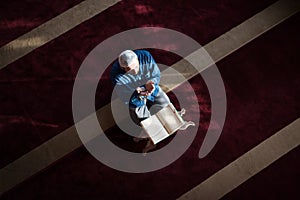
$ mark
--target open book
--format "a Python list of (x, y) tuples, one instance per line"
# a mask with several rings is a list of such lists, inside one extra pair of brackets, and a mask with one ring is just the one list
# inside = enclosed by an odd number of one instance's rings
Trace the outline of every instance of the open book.
[(175, 132), (185, 124), (185, 122), (179, 114), (171, 102), (170, 104), (169, 104), (154, 115), (142, 121), (141, 124), (145, 131), (148, 135), (154, 144), (156, 144), (169, 136), (173, 133)]

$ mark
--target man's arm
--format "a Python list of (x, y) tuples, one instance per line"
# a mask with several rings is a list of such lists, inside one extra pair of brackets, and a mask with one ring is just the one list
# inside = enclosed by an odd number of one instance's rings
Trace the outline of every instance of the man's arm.
[(116, 68), (112, 68), (110, 75), (110, 77), (117, 95), (124, 103), (128, 105), (128, 104), (132, 107), (139, 107), (144, 105), (146, 96), (142, 97), (141, 99), (141, 95), (143, 96), (143, 93), (140, 93), (143, 91), (136, 90), (138, 89), (134, 87), (137, 86), (133, 83), (128, 83), (126, 78), (122, 77), (122, 73), (123, 74), (118, 65)]
[(149, 74), (150, 81), (151, 80), (156, 84), (158, 85), (160, 82), (160, 75), (161, 77), (160, 69), (159, 69), (157, 64), (150, 53), (149, 52), (148, 64), (149, 62), (148, 66)]
[(158, 91), (158, 89), (160, 81), (160, 76), (161, 74), (157, 64), (151, 54), (147, 51), (143, 51), (144, 55), (142, 58), (144, 59), (143, 61), (146, 66), (145, 81), (146, 82), (145, 87), (147, 89), (148, 93), (153, 95), (156, 96), (155, 91)]

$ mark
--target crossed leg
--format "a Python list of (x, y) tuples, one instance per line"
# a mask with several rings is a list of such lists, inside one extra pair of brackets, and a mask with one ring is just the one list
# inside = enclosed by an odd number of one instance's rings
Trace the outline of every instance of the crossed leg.
[[(132, 119), (136, 124), (140, 126), (140, 122), (154, 114), (166, 106), (170, 103), (170, 98), (166, 95), (165, 91), (164, 93), (160, 87), (159, 90), (158, 94), (155, 98), (154, 102), (149, 101), (148, 100), (146, 105), (136, 108), (129, 108), (130, 115)], [(143, 150), (143, 153), (146, 153), (156, 147), (153, 143), (147, 136), (144, 132), (141, 132), (138, 136), (133, 139), (136, 143), (142, 140), (148, 139), (147, 143)]]

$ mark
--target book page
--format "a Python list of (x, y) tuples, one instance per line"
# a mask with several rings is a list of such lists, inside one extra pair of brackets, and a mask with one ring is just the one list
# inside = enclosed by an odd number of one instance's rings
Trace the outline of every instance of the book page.
[(182, 118), (177, 112), (177, 111), (173, 105), (171, 104), (170, 104), (161, 110), (156, 114), (159, 119), (164, 127), (165, 127), (169, 134), (171, 134), (178, 130), (184, 123), (183, 119)]
[(161, 123), (157, 116), (153, 115), (152, 116), (142, 121), (141, 124), (144, 129), (151, 139), (154, 144), (156, 144), (162, 140), (169, 136), (168, 132), (166, 131), (164, 127)]

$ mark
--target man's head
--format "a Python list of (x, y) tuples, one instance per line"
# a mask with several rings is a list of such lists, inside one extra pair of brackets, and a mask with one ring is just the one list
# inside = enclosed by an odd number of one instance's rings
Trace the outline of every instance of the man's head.
[(139, 70), (139, 63), (137, 55), (131, 50), (124, 50), (119, 56), (119, 63), (122, 69), (126, 72), (133, 74), (137, 74)]

